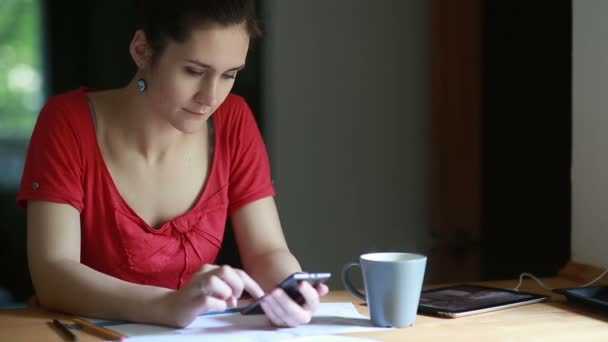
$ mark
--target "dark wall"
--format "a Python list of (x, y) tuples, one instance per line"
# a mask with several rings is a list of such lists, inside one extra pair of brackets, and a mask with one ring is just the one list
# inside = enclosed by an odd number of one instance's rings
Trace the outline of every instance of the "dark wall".
[(131, 1), (110, 0), (106, 1), (53, 1), (47, 0), (45, 4), (47, 35), (46, 39), (47, 49), (47, 55), (46, 62), (49, 79), (49, 88), (51, 95), (69, 90), (84, 85), (102, 89), (121, 86), (130, 80), (135, 70), (134, 66), (130, 59), (128, 48), (134, 29), (134, 9)]
[[(101, 89), (124, 86), (132, 77), (136, 70), (129, 54), (128, 48), (136, 28), (136, 13), (132, 1), (117, 0), (95, 1), (47, 1), (46, 6), (48, 34), (47, 33), (49, 85), (50, 93), (54, 94), (66, 91), (83, 85)], [(260, 113), (260, 47), (256, 45), (249, 53), (246, 69), (239, 73), (233, 92), (244, 96), (260, 120)]]
[[(32, 288), (27, 266), (27, 261), (25, 249), (25, 211), (18, 208), (15, 202), (15, 191), (11, 189), (5, 189), (0, 192), (0, 235), (2, 238), (2, 249), (0, 249), (0, 289), (7, 289), (14, 301), (24, 301), (32, 292)], [(0, 305), (2, 305), (2, 299), (0, 294)]]
[[(117, 0), (95, 1), (57, 1), (45, 0), (44, 5), (44, 47), (46, 51), (44, 62), (46, 69), (47, 81), (46, 88), (49, 96), (82, 86), (104, 89), (124, 86), (134, 74), (135, 68), (128, 51), (129, 45), (135, 29), (135, 12), (132, 1)], [(25, 244), (25, 211), (18, 208), (15, 202), (18, 184), (11, 188), (0, 189), (0, 234), (3, 240), (3, 247), (0, 251), (0, 267), (2, 271), (0, 279), (0, 287), (9, 291), (15, 300), (22, 301), (33, 293), (28, 271)], [(239, 73), (233, 92), (246, 97), (259, 122), (262, 116), (260, 109), (261, 88), (260, 69), (261, 48), (258, 46), (249, 53), (246, 69)], [(230, 252), (237, 248), (229, 231), (227, 249), (221, 253), (226, 262), (238, 264), (239, 260)], [(25, 151), (25, 145), (16, 150)]]
[(482, 274), (485, 279), (515, 278), (520, 272), (528, 271), (540, 275), (554, 275), (570, 258), (570, 176), (571, 154), (571, 62), (572, 5), (570, 0), (548, 1), (488, 0), (483, 2), (482, 131)]

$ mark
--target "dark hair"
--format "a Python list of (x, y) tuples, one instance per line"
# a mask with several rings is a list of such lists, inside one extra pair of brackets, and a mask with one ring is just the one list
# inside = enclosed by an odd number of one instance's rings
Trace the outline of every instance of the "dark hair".
[(183, 42), (188, 39), (192, 30), (201, 26), (219, 25), (225, 27), (233, 25), (245, 24), (245, 28), (249, 34), (250, 44), (262, 35), (256, 20), (255, 4), (254, 0), (136, 0), (136, 6), (139, 17), (138, 27), (144, 31), (148, 41), (154, 52), (154, 60), (160, 55), (169, 41)]

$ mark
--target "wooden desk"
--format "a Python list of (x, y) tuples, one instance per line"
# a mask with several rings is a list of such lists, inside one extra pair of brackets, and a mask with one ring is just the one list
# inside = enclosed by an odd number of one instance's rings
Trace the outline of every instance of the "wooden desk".
[[(413, 328), (395, 329), (377, 333), (360, 333), (348, 335), (387, 341), (519, 341), (608, 341), (608, 312), (573, 305), (566, 302), (564, 297), (544, 290), (531, 280), (526, 280), (521, 290), (551, 295), (551, 300), (547, 302), (523, 306), (474, 316), (451, 319), (419, 315)], [(48, 326), (47, 322), (53, 318), (67, 319), (67, 316), (34, 308), (0, 310), (0, 341), (62, 341), (59, 335)], [(592, 279), (599, 274), (597, 269), (592, 269), (579, 265), (571, 264), (562, 271), (559, 277), (542, 279), (548, 286), (554, 288), (563, 287), (576, 287)], [(344, 291), (334, 291), (324, 299), (324, 302), (353, 302), (361, 314), (368, 315), (367, 307), (361, 301)], [(484, 282), (479, 284), (508, 288), (516, 287), (517, 281)], [(100, 341), (96, 337), (84, 331), (75, 331), (81, 341)], [(601, 284), (606, 284), (608, 280), (604, 280)]]

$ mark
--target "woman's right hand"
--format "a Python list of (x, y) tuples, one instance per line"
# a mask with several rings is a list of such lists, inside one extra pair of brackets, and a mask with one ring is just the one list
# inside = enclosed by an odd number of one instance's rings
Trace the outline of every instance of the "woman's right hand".
[(164, 298), (164, 303), (160, 306), (168, 309), (164, 314), (168, 325), (182, 328), (187, 326), (200, 314), (210, 311), (222, 311), (229, 307), (236, 307), (237, 301), (245, 289), (253, 298), (258, 298), (264, 295), (262, 288), (248, 275), (242, 270), (233, 268), (229, 266), (205, 265), (192, 278), (187, 285), (177, 291), (172, 292)]

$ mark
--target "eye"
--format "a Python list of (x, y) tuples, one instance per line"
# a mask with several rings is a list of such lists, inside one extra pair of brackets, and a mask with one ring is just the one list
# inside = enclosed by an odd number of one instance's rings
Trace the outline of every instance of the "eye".
[(228, 79), (235, 79), (237, 74), (236, 71), (235, 73), (229, 74), (222, 74), (223, 78)]
[(204, 70), (198, 70), (192, 67), (188, 66), (186, 68), (185, 66), (185, 71), (190, 75), (197, 76), (201, 76), (205, 74), (207, 72)]

